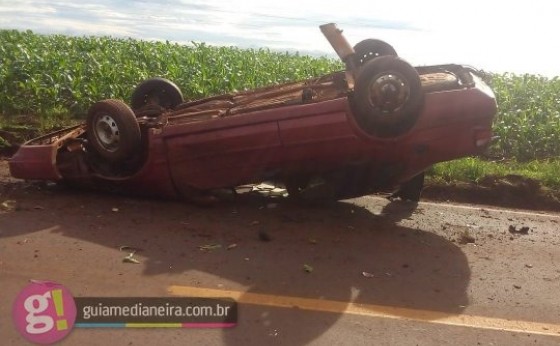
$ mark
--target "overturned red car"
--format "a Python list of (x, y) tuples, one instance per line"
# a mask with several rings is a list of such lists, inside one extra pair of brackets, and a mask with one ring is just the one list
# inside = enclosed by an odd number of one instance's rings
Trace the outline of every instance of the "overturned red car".
[(149, 79), (136, 87), (129, 105), (119, 100), (103, 100), (91, 106), (86, 123), (43, 136), (24, 143), (9, 161), (10, 172), (15, 178), (63, 181), (77, 185), (101, 187), (138, 194), (175, 198), (196, 198), (218, 189), (265, 181), (276, 181), (284, 184), (290, 195), (295, 196), (318, 184), (325, 184), (335, 199), (356, 197), (391, 188), (403, 199), (418, 200), (423, 183), (423, 172), (435, 163), (481, 153), (490, 143), (492, 136), (492, 122), (497, 110), (494, 94), (472, 68), (459, 65), (445, 65), (413, 67), (397, 55), (393, 47), (380, 40), (367, 39), (351, 47), (333, 23), (320, 27), (346, 66), (345, 70), (313, 79), (185, 102), (178, 87), (170, 81), (160, 78)]

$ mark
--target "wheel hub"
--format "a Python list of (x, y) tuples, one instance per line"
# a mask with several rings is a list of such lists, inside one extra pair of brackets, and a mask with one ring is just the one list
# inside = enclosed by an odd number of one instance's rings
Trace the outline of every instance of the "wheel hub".
[(369, 100), (371, 104), (382, 112), (389, 113), (398, 111), (402, 108), (409, 97), (410, 93), (410, 88), (406, 80), (397, 74), (392, 73), (390, 74), (385, 74), (375, 77), (372, 81), (370, 85)]
[(113, 151), (117, 150), (120, 137), (119, 129), (114, 119), (110, 116), (106, 114), (102, 114), (98, 119), (95, 124), (95, 131), (100, 143), (104, 146), (103, 147), (109, 151)]

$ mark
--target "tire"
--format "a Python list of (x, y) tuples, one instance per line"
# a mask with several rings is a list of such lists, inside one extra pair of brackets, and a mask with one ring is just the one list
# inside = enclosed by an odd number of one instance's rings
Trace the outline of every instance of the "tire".
[(380, 56), (390, 55), (393, 56), (397, 56), (396, 50), (389, 44), (381, 40), (375, 39), (367, 39), (360, 42), (354, 46), (355, 55), (354, 60), (356, 67), (360, 67), (369, 61)]
[(402, 184), (399, 188), (395, 193), (390, 196), (393, 198), (399, 197), (403, 200), (414, 202), (418, 202), (420, 199), (422, 190), (424, 186), (425, 173), (423, 172), (413, 177), (411, 180), (410, 180)]
[(415, 68), (401, 58), (394, 56), (381, 56), (366, 62), (360, 71), (357, 77), (354, 92), (349, 99), (354, 116), (359, 126), (368, 134), (380, 137), (393, 137), (406, 133), (415, 123), (423, 105), (424, 93), (419, 76)]
[(87, 127), (87, 136), (90, 147), (102, 158), (110, 162), (115, 163), (131, 158), (140, 147), (141, 143), (141, 134), (139, 126), (134, 113), (123, 101), (110, 99), (98, 102), (91, 106), (88, 112), (86, 123)]
[(166, 79), (157, 77), (149, 79), (142, 82), (136, 87), (131, 96), (131, 106), (133, 110), (137, 110), (148, 104), (156, 104), (167, 109), (173, 109), (183, 102), (183, 96), (181, 91), (177, 85)]

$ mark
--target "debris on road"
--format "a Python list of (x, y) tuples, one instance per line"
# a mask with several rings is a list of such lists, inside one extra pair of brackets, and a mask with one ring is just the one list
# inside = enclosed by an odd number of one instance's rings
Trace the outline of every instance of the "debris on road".
[(135, 252), (144, 251), (141, 249), (136, 247), (124, 245), (119, 247), (119, 251), (131, 251)]
[(237, 247), (237, 244), (235, 243), (231, 243), (233, 244), (228, 245), (226, 249), (229, 250), (233, 249)]
[(371, 278), (375, 277), (375, 275), (371, 273), (364, 271), (362, 272), (362, 276), (363, 276), (367, 278)]
[(215, 243), (217, 244), (210, 244), (202, 245), (198, 246), (200, 250), (208, 251), (211, 250), (215, 250), (221, 248), (222, 246), (223, 245), (219, 244)]
[(7, 211), (11, 211), (16, 210), (17, 204), (18, 203), (14, 200), (6, 200), (0, 204), (1, 208)]
[(521, 286), (516, 284), (515, 284), (512, 286), (516, 289), (521, 289)]
[(111, 211), (114, 212), (119, 212), (119, 209), (115, 207), (116, 208), (112, 208)]
[(140, 262), (135, 258), (134, 257), (135, 253), (139, 251), (143, 251), (141, 249), (130, 246), (125, 245), (119, 247), (119, 251), (130, 251), (128, 255), (123, 258), (122, 261), (124, 263), (128, 263), (139, 264)]
[(518, 229), (517, 228), (516, 226), (512, 225), (510, 225), (509, 228), (509, 232), (513, 234), (527, 235), (529, 233), (530, 229), (528, 226), (523, 226)]
[(132, 252), (121, 260), (123, 261), (121, 262), (125, 263), (129, 263), (138, 264), (140, 263), (137, 259), (133, 257), (135, 253), (136, 252)]
[(285, 197), (289, 194), (285, 188), (278, 187), (272, 184), (262, 183), (261, 184), (255, 185), (253, 187), (251, 191), (251, 192), (255, 192), (268, 197)]
[(313, 267), (307, 264), (304, 264), (303, 267), (304, 271), (308, 273), (311, 273), (313, 271)]
[(240, 194), (252, 192), (254, 187), (254, 185), (250, 184), (246, 185), (242, 185), (235, 187), (234, 191), (235, 191), (236, 194)]

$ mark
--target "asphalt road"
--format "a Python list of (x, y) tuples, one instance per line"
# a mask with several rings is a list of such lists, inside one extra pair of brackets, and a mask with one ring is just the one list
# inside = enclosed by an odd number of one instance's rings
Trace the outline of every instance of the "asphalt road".
[[(239, 301), (238, 325), (229, 329), (111, 328), (90, 329), (76, 328), (60, 343), (67, 345), (266, 345), (555, 345), (560, 344), (560, 214), (517, 211), (478, 206), (422, 203), (416, 205), (370, 197), (318, 206), (295, 204), (285, 199), (246, 195), (204, 209), (178, 202), (139, 199), (23, 183), (9, 178), (3, 162), (0, 176), (0, 283), (3, 293), (0, 299), (0, 338), (2, 345), (27, 344), (14, 328), (11, 319), (12, 304), (19, 291), (32, 279), (50, 280), (63, 284), (75, 297), (116, 296), (228, 296)], [(139, 264), (122, 262), (129, 251), (120, 251), (121, 246), (139, 248), (134, 257)], [(510, 233), (524, 226), (527, 234)]]

